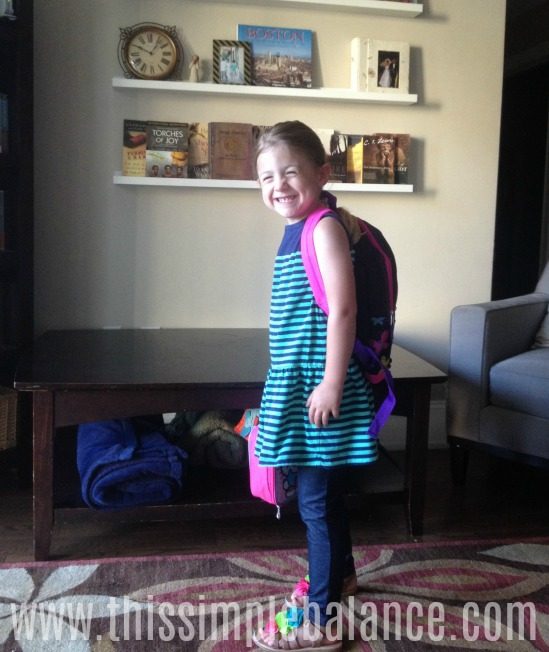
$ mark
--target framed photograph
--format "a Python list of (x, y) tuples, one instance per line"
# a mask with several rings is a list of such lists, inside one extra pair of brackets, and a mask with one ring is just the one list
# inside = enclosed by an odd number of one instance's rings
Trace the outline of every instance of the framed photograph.
[(252, 60), (251, 47), (250, 43), (243, 41), (219, 40), (217, 39), (213, 41), (213, 79), (214, 83), (227, 84), (248, 85), (252, 84)]
[(409, 94), (409, 76), (410, 48), (409, 43), (357, 38), (352, 39), (351, 48), (351, 86), (354, 90), (398, 94)]

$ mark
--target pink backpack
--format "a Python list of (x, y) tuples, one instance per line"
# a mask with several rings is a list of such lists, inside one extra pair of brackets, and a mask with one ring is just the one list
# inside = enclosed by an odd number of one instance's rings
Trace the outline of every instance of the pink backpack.
[(255, 450), (259, 425), (254, 425), (251, 430), (248, 439), (249, 473), (251, 494), (277, 507), (276, 517), (280, 520), (280, 507), (295, 498), (297, 487), (297, 473), (295, 467), (274, 467), (260, 466), (258, 458), (255, 454)]
[[(396, 402), (392, 378), (389, 368), (398, 287), (395, 258), (390, 246), (379, 229), (356, 217), (362, 235), (354, 246), (355, 254), (354, 268), (357, 297), (357, 337), (352, 354), (358, 362), (366, 379), (372, 384), (376, 405), (376, 415), (369, 429), (369, 435), (377, 436), (393, 410)], [(328, 315), (328, 305), (314, 246), (313, 231), (324, 215), (337, 213), (336, 198), (325, 190), (322, 197), (327, 200), (329, 208), (318, 209), (307, 217), (301, 237), (301, 253), (304, 266), (316, 303), (324, 313)]]

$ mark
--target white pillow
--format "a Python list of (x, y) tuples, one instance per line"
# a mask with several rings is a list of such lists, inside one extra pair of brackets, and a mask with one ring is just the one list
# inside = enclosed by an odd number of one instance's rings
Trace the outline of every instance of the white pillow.
[(534, 344), (534, 348), (545, 347), (549, 347), (549, 308), (548, 312), (543, 321), (540, 328), (537, 333)]

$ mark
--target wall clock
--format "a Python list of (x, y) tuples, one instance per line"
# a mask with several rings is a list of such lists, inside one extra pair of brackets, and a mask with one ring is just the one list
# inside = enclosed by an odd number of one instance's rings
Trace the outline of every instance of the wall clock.
[(183, 59), (183, 51), (175, 27), (163, 26), (159, 24), (147, 22), (148, 23), (140, 23), (130, 27), (120, 28), (120, 39), (118, 49), (118, 58), (126, 77), (130, 77), (148, 80), (165, 79), (175, 76)]

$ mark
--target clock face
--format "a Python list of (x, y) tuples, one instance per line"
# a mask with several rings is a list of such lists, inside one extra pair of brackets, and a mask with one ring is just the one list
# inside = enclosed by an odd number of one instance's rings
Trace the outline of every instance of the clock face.
[(125, 50), (125, 58), (131, 73), (142, 79), (162, 79), (168, 77), (175, 69), (177, 62), (177, 48), (172, 38), (163, 30), (153, 27), (144, 27), (133, 33), (126, 43)]

